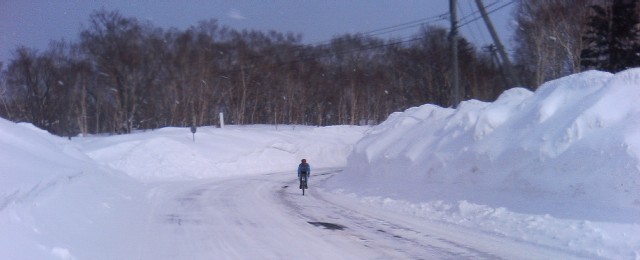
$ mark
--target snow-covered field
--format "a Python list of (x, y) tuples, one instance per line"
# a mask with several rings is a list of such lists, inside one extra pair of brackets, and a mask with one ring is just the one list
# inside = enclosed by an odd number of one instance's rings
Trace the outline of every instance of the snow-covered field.
[[(301, 259), (442, 258), (506, 258), (511, 259), (572, 258), (640, 259), (640, 102), (640, 69), (613, 74), (590, 71), (546, 83), (535, 92), (517, 88), (506, 91), (496, 102), (465, 101), (456, 110), (426, 105), (391, 115), (384, 123), (371, 127), (338, 126), (328, 127), (258, 125), (254, 126), (199, 127), (194, 141), (188, 128), (166, 128), (127, 135), (78, 137), (69, 140), (51, 135), (28, 124), (0, 120), (0, 259)], [(313, 167), (310, 196), (301, 197), (295, 186), (295, 167), (305, 157)]]

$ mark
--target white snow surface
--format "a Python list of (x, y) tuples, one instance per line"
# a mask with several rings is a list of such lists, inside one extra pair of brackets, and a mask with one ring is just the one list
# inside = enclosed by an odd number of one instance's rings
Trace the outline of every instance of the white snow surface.
[[(252, 126), (198, 127), (195, 140), (188, 128), (167, 128), (124, 135), (58, 138), (29, 124), (0, 120), (0, 259), (292, 259), (343, 259), (402, 258), (395, 254), (417, 248), (392, 241), (410, 238), (412, 230), (429, 236), (414, 239), (427, 249), (444, 248), (447, 254), (410, 252), (412, 257), (439, 258), (568, 258), (640, 259), (640, 83), (640, 68), (614, 74), (589, 71), (548, 82), (533, 92), (518, 87), (505, 91), (495, 102), (465, 101), (456, 109), (425, 105), (390, 115), (386, 121), (374, 127), (339, 126), (325, 127), (256, 125)], [(295, 170), (300, 158), (306, 158), (312, 167), (310, 196), (300, 197), (295, 185)], [(330, 218), (347, 226), (346, 231), (319, 231), (303, 220)], [(368, 238), (396, 231), (400, 232), (375, 242)], [(365, 230), (375, 222), (383, 223), (372, 231)]]

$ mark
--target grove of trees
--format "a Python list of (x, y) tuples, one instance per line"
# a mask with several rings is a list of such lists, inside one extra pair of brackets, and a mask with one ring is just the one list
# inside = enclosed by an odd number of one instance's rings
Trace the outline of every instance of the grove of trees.
[[(128, 133), (137, 129), (151, 129), (168, 126), (215, 125), (221, 112), (226, 122), (233, 124), (258, 124), (351, 125), (380, 123), (391, 113), (427, 103), (451, 107), (451, 70), (449, 29), (425, 24), (409, 39), (383, 39), (367, 34), (346, 34), (317, 45), (303, 44), (301, 34), (236, 30), (218, 24), (216, 20), (203, 21), (185, 30), (159, 28), (122, 15), (116, 11), (99, 10), (91, 15), (77, 42), (54, 41), (44, 52), (19, 46), (8, 64), (0, 64), (0, 116), (13, 121), (25, 121), (58, 135), (68, 136), (92, 133)], [(519, 77), (524, 86), (535, 87), (547, 81), (589, 69), (615, 72), (640, 65), (639, 0), (520, 0), (515, 10), (514, 58)], [(463, 99), (493, 100), (508, 87), (499, 65), (490, 53), (478, 49), (461, 36), (457, 40)]]
[(583, 38), (587, 45), (582, 51), (581, 56), (581, 64), (584, 69), (596, 68), (611, 72), (618, 72), (633, 67), (640, 66), (640, 19), (638, 9), (639, 5), (637, 0), (616, 0), (608, 6), (594, 5), (591, 6), (593, 12), (588, 23), (588, 29)]
[(594, 69), (612, 72), (617, 72), (626, 68), (635, 67), (640, 64), (640, 33), (638, 35), (640, 7), (637, 0), (523, 0), (518, 3), (515, 14), (516, 25), (514, 39), (515, 44), (514, 55), (515, 60), (520, 69), (521, 80), (528, 86), (538, 86), (547, 81), (571, 74), (590, 69)]
[[(80, 42), (53, 42), (44, 53), (23, 47), (17, 48), (12, 59), (2, 74), (0, 116), (15, 121), (26, 121), (56, 134), (67, 136), (90, 133), (127, 133), (137, 129), (150, 129), (168, 126), (215, 125), (222, 111), (226, 122), (234, 124), (304, 124), (308, 125), (365, 124), (382, 122), (392, 112), (427, 103), (450, 106), (450, 67), (448, 29), (425, 26), (410, 40), (387, 40), (365, 35), (341, 35), (324, 44), (306, 45), (301, 43), (301, 36), (289, 33), (250, 31), (238, 31), (220, 25), (214, 20), (204, 21), (185, 30), (163, 29), (123, 16), (118, 12), (102, 10), (92, 13), (87, 27), (80, 32)], [(461, 73), (465, 97), (491, 101), (504, 89), (500, 72), (488, 55), (479, 52), (463, 38), (459, 38)]]

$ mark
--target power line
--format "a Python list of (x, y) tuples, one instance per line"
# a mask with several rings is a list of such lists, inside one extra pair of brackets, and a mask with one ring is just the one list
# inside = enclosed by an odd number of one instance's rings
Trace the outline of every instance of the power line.
[(365, 33), (365, 35), (369, 36), (373, 36), (388, 33), (402, 30), (419, 26), (421, 26), (439, 21), (448, 19), (448, 15), (445, 13), (429, 18), (422, 19), (397, 25), (384, 28), (375, 30)]
[[(474, 10), (478, 11), (477, 8), (474, 8), (471, 1), (466, 1), (469, 8), (471, 10), (476, 9)], [(481, 32), (482, 30), (478, 22), (475, 22), (474, 24), (478, 32)], [(480, 33), (480, 35), (482, 42), (487, 42), (487, 41), (484, 34), (482, 33)], [(493, 3), (488, 5), (490, 7), (496, 3), (497, 3), (497, 0)], [(471, 31), (473, 32), (473, 30), (468, 30)]]
[[(448, 19), (449, 15), (448, 13), (443, 13), (441, 14), (395, 25), (373, 30), (365, 32), (360, 34), (356, 34), (356, 38), (361, 38), (369, 36), (375, 36), (419, 26), (423, 26), (427, 24), (434, 23), (439, 21)], [(479, 11), (477, 10), (459, 20), (464, 21), (464, 22), (458, 24), (458, 28), (462, 27), (466, 25), (482, 18)], [(516, 2), (511, 0), (510, 2), (488, 11), (489, 14), (498, 11)], [(325, 43), (340, 43), (338, 42), (333, 42), (334, 38), (320, 42), (326, 44), (320, 44), (315, 47), (320, 47), (323, 45), (329, 45)], [(417, 40), (420, 37), (407, 40), (402, 40), (408, 38), (406, 37), (400, 40), (401, 43), (413, 41)], [(486, 6), (489, 8), (499, 3), (499, 1), (496, 1)], [(312, 47), (313, 43), (309, 45), (305, 45), (302, 47)], [(384, 48), (388, 44), (384, 44), (379, 46)], [(370, 49), (369, 47), (365, 47), (366, 50)], [(358, 49), (353, 50), (358, 52)]]
[[(490, 14), (506, 7), (510, 5), (515, 3), (515, 1), (511, 1), (494, 9), (487, 12), (487, 14)], [(479, 16), (472, 19), (463, 23), (460, 23), (457, 27), (459, 28), (464, 26), (468, 24), (477, 20), (482, 19), (482, 16)]]
[[(369, 31), (355, 34), (355, 39), (361, 39), (365, 37), (371, 37), (403, 30), (416, 27), (420, 27), (440, 21), (448, 19), (449, 13), (442, 13), (440, 14), (407, 22), (406, 22)], [(377, 45), (372, 45), (364, 46), (339, 53), (342, 54), (367, 50), (405, 43), (418, 40), (421, 38), (414, 35), (398, 39), (394, 42), (390, 43), (385, 43)], [(294, 50), (298, 50), (310, 47), (314, 47), (318, 48), (327, 47), (333, 44), (338, 44), (342, 42), (343, 38), (331, 38), (333, 39), (326, 40), (311, 44), (305, 44), (294, 46)], [(282, 53), (292, 51), (290, 50), (283, 50), (281, 51), (274, 51), (268, 54), (257, 55), (249, 59), (254, 60), (263, 57), (277, 55)], [(301, 61), (293, 60), (289, 62), (298, 62), (308, 60), (304, 58)], [(329, 56), (328, 54), (323, 56)]]
[[(421, 40), (422, 36), (413, 35), (400, 38), (390, 42), (384, 42), (380, 44), (371, 44), (338, 52), (329, 53), (322, 55), (312, 55), (291, 60), (278, 62), (277, 66), (283, 66), (295, 63), (351, 53), (386, 47)], [(355, 34), (355, 39), (361, 39), (365, 37), (377, 36), (380, 35), (425, 25), (448, 19), (449, 13), (443, 13), (438, 15), (376, 29), (362, 33)], [(329, 46), (332, 44), (338, 44), (343, 40), (340, 38), (332, 38), (332, 39), (321, 41), (314, 44), (305, 44), (293, 46), (294, 50), (312, 47), (320, 48)], [(477, 10), (459, 20), (464, 22), (458, 24), (456, 28), (460, 28), (482, 18), (479, 11)], [(285, 52), (289, 52), (292, 50), (284, 50), (268, 54), (262, 54), (249, 58), (253, 60), (264, 57), (277, 55)], [(486, 12), (489, 14), (495, 12), (515, 3), (515, 1), (511, 1)], [(496, 1), (486, 6), (489, 7), (495, 6), (500, 1)], [(251, 70), (257, 68), (256, 66), (242, 68), (245, 70)], [(237, 71), (240, 69), (226, 71), (227, 73)]]
[[(389, 33), (404, 30), (415, 27), (424, 26), (424, 25), (434, 23), (439, 21), (448, 19), (448, 13), (441, 13), (441, 14), (415, 20), (394, 25), (360, 33), (355, 34), (357, 35), (368, 36), (375, 36)], [(335, 38), (330, 39), (314, 43), (308, 44), (306, 46), (324, 45), (333, 41)]]
[[(404, 23), (370, 31), (360, 34), (363, 36), (356, 36), (357, 39), (365, 36), (373, 36), (391, 32), (399, 31), (404, 29), (435, 22), (448, 19), (449, 15), (446, 13), (443, 14)], [(423, 38), (420, 36), (410, 36), (399, 39), (394, 42), (390, 42), (377, 45), (370, 45), (345, 51), (338, 53), (334, 53), (321, 56), (322, 57), (339, 54), (339, 55), (354, 52), (362, 51), (396, 45), (419, 40)], [(470, 14), (462, 18), (461, 20), (466, 22), (458, 24), (457, 28), (460, 28), (466, 25), (482, 18), (478, 9)], [(516, 2), (514, 0), (490, 10), (486, 13), (490, 14), (502, 9)], [(497, 5), (500, 1), (496, 1), (486, 6), (489, 8)], [(473, 19), (466, 21), (469, 17), (473, 17)], [(326, 42), (330, 42), (334, 39), (323, 41)], [(293, 62), (299, 62), (294, 60)]]
[[(481, 17), (480, 11), (475, 8), (472, 7), (471, 2), (472, 1), (466, 1), (470, 7), (470, 9), (475, 9), (475, 11), (471, 12), (472, 13), (461, 18), (459, 22), (464, 22), (471, 17), (475, 18), (474, 19), (478, 17)], [(494, 2), (486, 6), (487, 10), (488, 9), (497, 4), (498, 2), (499, 4), (499, 0), (495, 0)]]
[[(477, 41), (478, 37), (476, 37), (476, 32), (473, 30), (467, 30), (469, 35), (470, 35), (474, 42)], [(464, 17), (468, 16), (460, 5), (456, 5), (457, 7), (458, 12)], [(465, 1), (468, 3), (470, 3), (470, 1)]]

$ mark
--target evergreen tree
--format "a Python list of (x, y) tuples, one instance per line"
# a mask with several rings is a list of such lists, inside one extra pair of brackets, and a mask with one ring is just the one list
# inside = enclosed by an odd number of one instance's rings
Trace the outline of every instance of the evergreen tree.
[(614, 0), (611, 6), (607, 7), (596, 5), (592, 6), (594, 13), (588, 24), (589, 29), (583, 38), (586, 44), (581, 53), (581, 65), (583, 70), (592, 69), (597, 69), (612, 72), (618, 72), (628, 68), (640, 66), (640, 32), (638, 28), (640, 21), (638, 16), (637, 7), (638, 0)]

